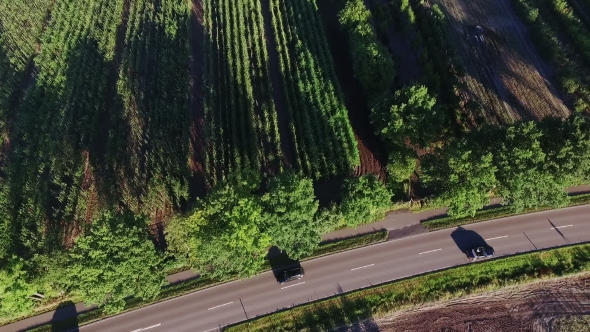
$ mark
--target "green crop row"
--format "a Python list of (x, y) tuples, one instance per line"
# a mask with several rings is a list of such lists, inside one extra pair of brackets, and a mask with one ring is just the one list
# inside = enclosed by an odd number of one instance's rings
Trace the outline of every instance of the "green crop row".
[(343, 96), (335, 75), (334, 66), (321, 20), (314, 0), (270, 0), (273, 30), (276, 38), (283, 89), (286, 95), (286, 111), (290, 124), (290, 139), (294, 143), (296, 156), (296, 166), (305, 174), (317, 178), (333, 174), (348, 172), (360, 163), (356, 142), (344, 103)]
[(260, 2), (251, 0), (227, 1), (208, 1), (204, 2), (206, 36), (204, 54), (207, 60), (205, 66), (205, 114), (207, 125), (207, 161), (209, 177), (212, 183), (221, 180), (234, 171), (249, 168), (259, 170), (261, 165), (267, 165), (282, 155), (275, 106), (272, 97), (269, 75), (268, 54), (264, 32), (264, 24)]

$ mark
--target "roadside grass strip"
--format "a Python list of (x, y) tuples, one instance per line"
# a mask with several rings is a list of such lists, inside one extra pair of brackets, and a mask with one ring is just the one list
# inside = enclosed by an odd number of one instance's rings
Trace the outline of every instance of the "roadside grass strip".
[[(555, 209), (555, 207), (542, 207), (534, 209), (529, 209), (519, 212), (514, 211), (511, 206), (500, 206), (500, 207), (483, 210), (478, 211), (475, 216), (469, 216), (457, 218), (455, 217), (445, 217), (422, 222), (422, 225), (430, 231), (432, 231), (459, 226), (475, 223), (488, 220), (518, 215), (547, 210)], [(588, 204), (590, 203), (590, 194), (581, 194), (579, 195), (571, 196), (569, 203), (566, 207)]]
[(239, 323), (224, 329), (225, 332), (253, 331), (327, 331), (371, 317), (376, 318), (391, 312), (412, 306), (434, 301), (447, 300), (472, 294), (492, 291), (505, 287), (530, 283), (542, 278), (547, 279), (586, 271), (590, 271), (590, 244), (582, 244), (518, 255), (465, 265), (392, 282), (382, 285), (346, 293)]

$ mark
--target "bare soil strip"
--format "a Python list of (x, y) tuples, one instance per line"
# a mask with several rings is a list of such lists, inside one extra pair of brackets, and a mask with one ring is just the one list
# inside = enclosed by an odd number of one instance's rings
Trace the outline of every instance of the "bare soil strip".
[(190, 21), (191, 44), (190, 79), (191, 90), (190, 99), (191, 114), (190, 137), (190, 167), (192, 174), (190, 185), (190, 197), (204, 197), (206, 193), (205, 143), (205, 130), (202, 81), (203, 77), (203, 40), (204, 36), (203, 19), (203, 11), (202, 0), (192, 0), (192, 7)]
[(282, 90), (281, 81), (281, 75), (275, 36), (272, 26), (272, 16), (271, 16), (269, 0), (261, 0), (262, 9), (262, 13), (264, 20), (265, 37), (269, 56), (270, 74), (272, 89), (272, 94), (275, 104), (278, 119), (279, 131), (281, 142), (281, 147), (283, 154), (283, 162), (288, 169), (293, 165), (295, 161), (293, 153), (293, 143), (289, 128), (290, 119), (288, 119), (286, 111), (285, 95)]
[(531, 43), (526, 31), (526, 27), (519, 21), (507, 0), (489, 1), (437, 0), (445, 11), (450, 22), (452, 38), (457, 41), (457, 47), (466, 67), (468, 74), (466, 78), (472, 98), (478, 102), (483, 112), (482, 116), (490, 123), (502, 124), (520, 120), (539, 120), (546, 116), (568, 116), (570, 112), (564, 103), (564, 97), (551, 82), (553, 74), (550, 68), (541, 59)]
[(397, 312), (385, 317), (367, 320), (341, 329), (337, 331), (373, 332), (414, 331), (502, 331), (519, 332), (530, 331), (545, 332), (552, 331), (552, 323), (558, 318), (566, 316), (589, 315), (590, 309), (590, 274), (585, 273), (579, 275), (556, 279), (546, 280), (523, 286), (511, 287), (502, 290), (419, 307)]

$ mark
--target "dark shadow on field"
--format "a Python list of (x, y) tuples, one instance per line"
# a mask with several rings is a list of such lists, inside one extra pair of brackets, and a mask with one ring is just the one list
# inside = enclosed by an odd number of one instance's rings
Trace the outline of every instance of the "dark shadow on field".
[(196, 198), (203, 198), (207, 191), (206, 180), (205, 153), (206, 139), (204, 115), (204, 105), (203, 100), (204, 96), (203, 77), (204, 63), (203, 46), (205, 34), (203, 24), (203, 7), (202, 0), (192, 0), (192, 7), (190, 19), (191, 53), (191, 61), (190, 65), (191, 81), (190, 107), (191, 121), (190, 131), (191, 175), (189, 184), (190, 198), (190, 204)]
[(488, 246), (485, 240), (476, 232), (472, 230), (468, 230), (462, 227), (457, 227), (457, 229), (451, 233), (451, 237), (457, 246), (459, 250), (463, 253), (476, 247), (481, 246)]
[(51, 321), (51, 332), (78, 332), (79, 330), (77, 315), (78, 314), (74, 302), (69, 301), (65, 303), (64, 302), (64, 306), (57, 309), (55, 312)]
[[(108, 145), (107, 162), (110, 167), (109, 176), (113, 178), (114, 190), (121, 203), (135, 212), (144, 212), (152, 217), (158, 207), (167, 211), (169, 205), (178, 210), (188, 199), (190, 174), (187, 161), (189, 154), (190, 131), (189, 96), (190, 77), (189, 66), (189, 15), (178, 16), (173, 20), (174, 24), (170, 27), (166, 27), (155, 18), (160, 15), (169, 16), (162, 7), (160, 1), (154, 1), (154, 17), (146, 11), (138, 16), (139, 22), (131, 33), (127, 32), (128, 39), (123, 52), (123, 61), (120, 66), (119, 84), (124, 87), (123, 92), (117, 91), (121, 95), (122, 107), (115, 107), (114, 113), (110, 116), (113, 127), (111, 140)], [(172, 35), (171, 30), (177, 31)]]

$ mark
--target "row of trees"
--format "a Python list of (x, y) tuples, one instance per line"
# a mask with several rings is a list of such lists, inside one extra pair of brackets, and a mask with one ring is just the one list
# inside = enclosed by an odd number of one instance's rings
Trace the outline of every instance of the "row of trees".
[(257, 169), (262, 165), (279, 158), (282, 154), (275, 107), (271, 92), (268, 52), (264, 32), (264, 25), (260, 1), (249, 0), (229, 1), (209, 1), (204, 1), (205, 23), (206, 32), (204, 49), (205, 63), (205, 113), (207, 124), (207, 156), (208, 172), (212, 183), (223, 179), (229, 174), (246, 168)]
[(107, 312), (119, 312), (124, 308), (126, 298), (132, 296), (143, 299), (152, 299), (158, 294), (165, 283), (164, 266), (164, 254), (157, 251), (149, 237), (146, 226), (148, 220), (144, 217), (137, 217), (128, 211), (124, 213), (105, 213), (100, 216), (77, 238), (73, 247), (67, 251), (55, 253), (51, 255), (37, 255), (27, 260), (14, 256), (4, 260), (0, 272), (0, 318), (9, 319), (30, 314), (37, 305), (56, 299), (66, 297), (82, 298), (87, 304), (98, 304)]
[[(565, 92), (570, 96), (574, 103), (574, 109), (579, 112), (587, 111), (590, 107), (590, 80), (589, 75), (590, 63), (584, 51), (588, 43), (587, 35), (583, 33), (589, 28), (583, 25), (576, 16), (576, 12), (571, 10), (565, 2), (537, 0), (512, 0), (513, 5), (520, 18), (528, 25), (532, 40), (542, 57), (556, 68), (558, 81)], [(568, 34), (568, 38), (561, 37)]]
[(292, 171), (287, 171), (271, 179), (264, 194), (259, 194), (260, 176), (254, 172), (241, 174), (217, 186), (190, 214), (173, 219), (167, 227), (167, 238), (170, 250), (175, 257), (200, 272), (218, 278), (225, 278), (231, 276), (249, 277), (259, 272), (269, 247), (274, 246), (285, 252), (294, 260), (311, 254), (321, 241), (321, 235), (344, 225), (353, 227), (382, 217), (391, 204), (391, 193), (375, 176), (368, 176), (347, 180), (343, 188), (344, 195), (341, 204), (318, 210), (318, 202), (315, 197), (312, 180), (301, 176)]
[(383, 217), (391, 203), (391, 192), (373, 175), (347, 180), (343, 187), (342, 203), (320, 210), (314, 192), (312, 180), (288, 171), (269, 180), (265, 193), (260, 194), (260, 175), (255, 172), (233, 176), (222, 182), (188, 214), (171, 219), (166, 229), (168, 247), (166, 253), (156, 249), (147, 230), (148, 218), (136, 215), (129, 210), (102, 213), (87, 226), (70, 249), (43, 255), (35, 255), (25, 260), (17, 256), (4, 259), (0, 273), (0, 317), (7, 319), (29, 314), (39, 305), (60, 298), (82, 298), (86, 304), (99, 304), (107, 313), (121, 312), (130, 296), (147, 300), (155, 298), (166, 283), (164, 272), (167, 266), (191, 266), (202, 275), (222, 280), (232, 276), (249, 277), (259, 272), (269, 247), (275, 245), (296, 260), (310, 254), (320, 243), (322, 233), (345, 225), (354, 226)]
[(339, 14), (339, 21), (342, 27), (347, 31), (354, 73), (355, 78), (360, 82), (364, 89), (370, 100), (382, 95), (390, 90), (392, 85), (395, 74), (394, 63), (391, 56), (388, 51), (379, 41), (373, 26), (373, 22), (371, 12), (367, 9), (363, 0), (350, 0), (345, 3), (344, 7)]
[(546, 118), (539, 122), (521, 122), (502, 128), (488, 126), (472, 132), (425, 157), (422, 161), (423, 180), (438, 191), (440, 202), (449, 206), (449, 214), (455, 216), (474, 215), (476, 211), (489, 204), (489, 198), (496, 195), (502, 197), (504, 204), (509, 204), (516, 211), (544, 206), (559, 207), (567, 203), (568, 197), (565, 189), (570, 186), (588, 182), (590, 178), (590, 121), (585, 117), (573, 116), (565, 120), (558, 118)]
[(280, 68), (282, 75), (281, 83), (286, 95), (287, 117), (290, 124), (290, 137), (295, 146), (296, 166), (302, 173), (315, 178), (335, 174), (348, 172), (360, 163), (357, 146), (344, 103), (343, 95), (335, 75), (334, 67), (323, 26), (314, 0), (271, 0), (270, 5), (274, 35), (276, 36)]

